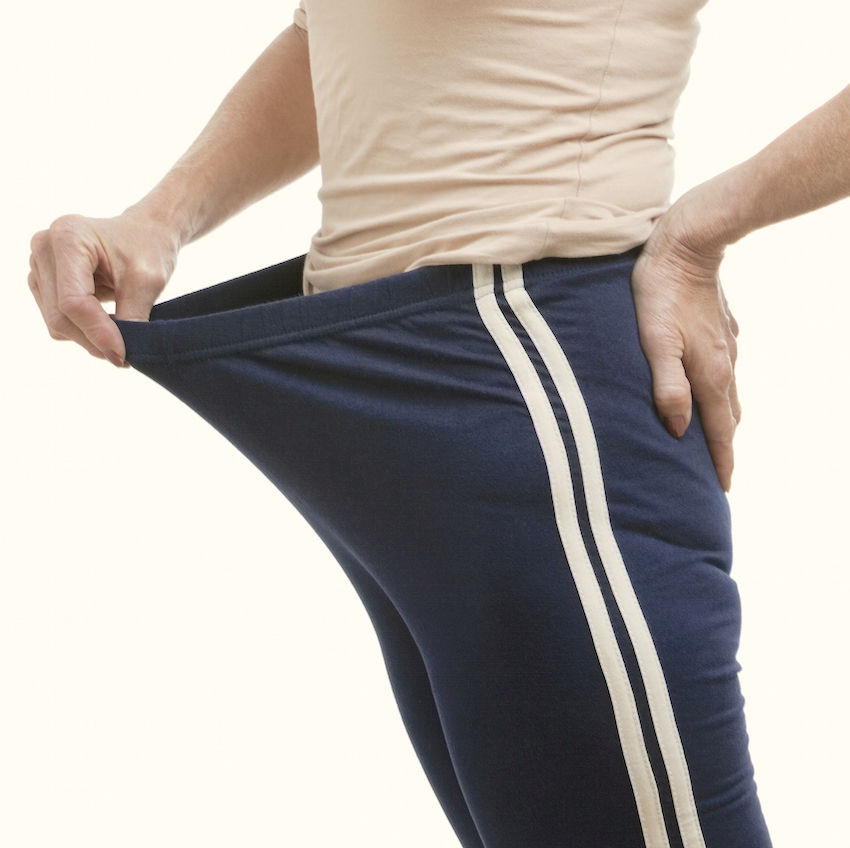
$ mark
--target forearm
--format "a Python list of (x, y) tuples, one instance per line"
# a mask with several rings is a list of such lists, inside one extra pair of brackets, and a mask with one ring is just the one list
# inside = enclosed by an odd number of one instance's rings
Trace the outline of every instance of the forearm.
[(676, 206), (684, 207), (678, 223), (684, 225), (687, 236), (700, 242), (695, 246), (702, 250), (722, 249), (758, 229), (820, 208), (850, 195), (850, 86), (832, 99), (794, 125), (756, 155), (689, 192)]
[(247, 206), (300, 177), (318, 164), (318, 143), (306, 35), (292, 25), (275, 39), (228, 94), (198, 138), (157, 186), (132, 208), (172, 228), (179, 243), (184, 245), (203, 235)]
[(732, 440), (741, 414), (734, 377), (737, 328), (720, 287), (719, 272), (725, 248), (757, 229), (816, 209), (850, 195), (850, 87), (792, 127), (750, 159), (685, 193), (660, 219), (635, 266), (632, 283), (641, 341), (652, 373), (656, 410), (673, 436), (682, 437), (691, 419), (692, 398), (699, 404), (703, 431), (721, 483), (728, 490), (733, 466)]

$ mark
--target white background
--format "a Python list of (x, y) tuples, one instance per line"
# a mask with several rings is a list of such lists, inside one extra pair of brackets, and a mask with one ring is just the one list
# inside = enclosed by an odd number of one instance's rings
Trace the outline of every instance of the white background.
[[(231, 446), (165, 392), (136, 373), (120, 372), (69, 345), (50, 342), (26, 286), (29, 237), (63, 212), (114, 215), (145, 192), (188, 145), (231, 84), (290, 18), (292, 1), (219, 4), (182, 0), (130, 3), (46, 0), (7, 9), (2, 30), (2, 267), (5, 331), (0, 338), (2, 457), (0, 565), (0, 845), (4, 848), (170, 848), (291, 845), (437, 848), (456, 844), (422, 776), (396, 715), (374, 637), (350, 587), (290, 507)], [(732, 501), (736, 527), (736, 575), (745, 598), (743, 675), (758, 783), (777, 848), (850, 845), (845, 823), (848, 790), (848, 558), (845, 541), (850, 503), (847, 419), (848, 203), (760, 233), (729, 251), (723, 280), (742, 327), (740, 381), (745, 408)], [(716, 0), (703, 15), (703, 34), (678, 122), (678, 192), (747, 156), (848, 82), (846, 39), (850, 14), (834, 1)], [(185, 250), (169, 294), (202, 287), (303, 252), (318, 223), (315, 174)]]

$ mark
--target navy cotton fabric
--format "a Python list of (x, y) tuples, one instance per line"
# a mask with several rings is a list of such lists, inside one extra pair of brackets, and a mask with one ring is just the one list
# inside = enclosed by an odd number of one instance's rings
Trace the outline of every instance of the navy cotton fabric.
[[(464, 848), (643, 848), (645, 844), (607, 690), (554, 519), (552, 495), (540, 445), (516, 382), (476, 310), (470, 266), (430, 267), (332, 292), (301, 296), (302, 258), (155, 307), (149, 324), (118, 322), (127, 344), (127, 360), (201, 414), (265, 473), (306, 518), (338, 558), (375, 624), (398, 705), (419, 758)], [(620, 256), (578, 260), (541, 260), (524, 266), (526, 289), (561, 344), (574, 371), (594, 425), (614, 533), (659, 654), (685, 751), (707, 848), (767, 848), (769, 843), (752, 780), (735, 659), (740, 622), (737, 592), (732, 579), (728, 508), (712, 467), (698, 419), (678, 442), (667, 434), (653, 408), (648, 368), (639, 346), (629, 280), (637, 250)], [(567, 447), (581, 522), (636, 694), (673, 848), (682, 844), (633, 653), (593, 549), (570, 424), (542, 361), (501, 295), (497, 268), (497, 300), (541, 375)]]

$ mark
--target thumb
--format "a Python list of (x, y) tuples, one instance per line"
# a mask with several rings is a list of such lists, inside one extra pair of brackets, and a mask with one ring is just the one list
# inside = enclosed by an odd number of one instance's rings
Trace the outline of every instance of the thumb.
[(652, 377), (654, 403), (658, 413), (668, 431), (676, 438), (680, 438), (688, 428), (692, 415), (692, 392), (681, 357), (674, 352), (667, 351), (654, 353), (647, 356)]
[(116, 287), (115, 296), (115, 317), (119, 320), (145, 322), (149, 320), (150, 313), (160, 287), (153, 289), (149, 286), (131, 285)]

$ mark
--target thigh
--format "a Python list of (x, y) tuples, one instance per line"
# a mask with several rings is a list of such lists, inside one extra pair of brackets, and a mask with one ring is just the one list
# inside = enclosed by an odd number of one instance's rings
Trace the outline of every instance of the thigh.
[(235, 304), (229, 294), (213, 310), (196, 299), (146, 327), (128, 327), (128, 360), (191, 404), (251, 458), (347, 560), (354, 561), (392, 607), (421, 668), (459, 786), (483, 843), (490, 848), (523, 846), (757, 848), (769, 845), (755, 797), (735, 665), (739, 615), (729, 564), (728, 513), (697, 424), (678, 443), (666, 434), (652, 409), (647, 368), (638, 346), (628, 283), (634, 255), (612, 259), (531, 263), (523, 268), (428, 269), (326, 295)]
[[(650, 374), (640, 348), (627, 273), (591, 275), (565, 293), (558, 286), (556, 269), (544, 264), (527, 275), (528, 299), (541, 318), (519, 320), (553, 380), (552, 391), (563, 402), (569, 425), (565, 440), (574, 478), (578, 516), (634, 694), (640, 725), (672, 844), (720, 846), (766, 846), (770, 844), (753, 782), (736, 658), (740, 628), (738, 593), (730, 574), (732, 557), (728, 505), (716, 478), (697, 415), (686, 436), (677, 441), (668, 435), (652, 407)], [(520, 316), (531, 307), (508, 295)], [(547, 346), (557, 342), (566, 364)], [(553, 331), (548, 341), (540, 319)]]

